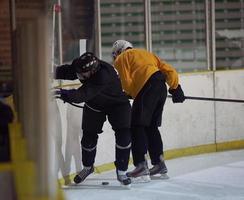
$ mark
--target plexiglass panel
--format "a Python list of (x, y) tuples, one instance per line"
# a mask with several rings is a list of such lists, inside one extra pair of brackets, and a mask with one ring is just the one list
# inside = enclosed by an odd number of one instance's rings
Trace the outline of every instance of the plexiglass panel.
[(244, 0), (215, 0), (215, 16), (216, 32), (215, 30), (216, 38), (216, 69), (229, 69), (244, 68)]
[(144, 0), (100, 0), (101, 16), (101, 29), (102, 51), (102, 58), (108, 62), (112, 62), (111, 51), (112, 45), (116, 40), (120, 39), (124, 39), (129, 41), (136, 47), (145, 47), (144, 24)]
[(152, 48), (153, 52), (157, 53), (160, 57), (168, 62), (174, 66), (179, 72), (190, 71), (207, 70), (206, 36), (206, 30), (205, 9), (205, 0), (176, 0), (172, 1), (168, 0), (151, 0), (152, 31)]

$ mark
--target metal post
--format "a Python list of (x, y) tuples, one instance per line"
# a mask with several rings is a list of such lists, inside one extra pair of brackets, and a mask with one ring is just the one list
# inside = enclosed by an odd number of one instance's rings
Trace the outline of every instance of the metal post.
[(59, 10), (58, 15), (58, 26), (59, 40), (58, 39), (59, 43), (59, 61), (60, 63), (58, 64), (62, 64), (63, 62), (63, 52), (62, 37), (62, 13), (61, 0), (58, 0), (58, 4), (61, 9)]
[(96, 54), (98, 58), (99, 56), (100, 60), (102, 56), (101, 43), (101, 17), (100, 4), (100, 0), (95, 0), (95, 36), (96, 46), (97, 44), (96, 49)]
[(144, 19), (145, 23), (145, 36), (146, 48), (148, 51), (152, 51), (152, 42), (151, 25), (151, 0), (146, 0), (144, 1), (145, 17)]
[(205, 21), (206, 29), (206, 52), (207, 56), (206, 54), (207, 58), (207, 69), (210, 70), (210, 59), (211, 61), (210, 52), (210, 29), (209, 22), (210, 24), (209, 17), (209, 0), (205, 0), (205, 17), (206, 23)]
[(215, 30), (216, 29), (215, 24), (215, 0), (211, 0), (211, 40), (212, 54), (212, 58), (211, 62), (213, 71), (216, 71), (216, 51)]
[(51, 60), (52, 67), (51, 72), (54, 73), (55, 59), (55, 27), (56, 19), (55, 21), (56, 15), (56, 8), (55, 10), (56, 5), (53, 5), (53, 9), (52, 16), (53, 14), (52, 19), (52, 50), (51, 54), (52, 52), (52, 58), (51, 56), (52, 62)]
[[(210, 4), (211, 10), (211, 45), (211, 62), (213, 73), (213, 96), (215, 99), (216, 95), (216, 77), (215, 73), (216, 69), (216, 49), (215, 32), (215, 0), (211, 0), (211, 6)], [(213, 103), (214, 115), (214, 129), (215, 139), (215, 143), (217, 143), (217, 108), (216, 102)], [(217, 149), (217, 146), (216, 147)]]

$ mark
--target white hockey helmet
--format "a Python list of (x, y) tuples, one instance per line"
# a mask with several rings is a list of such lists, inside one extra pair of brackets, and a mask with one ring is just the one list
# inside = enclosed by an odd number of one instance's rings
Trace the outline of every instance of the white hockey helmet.
[(133, 48), (133, 45), (129, 42), (125, 40), (118, 40), (114, 42), (112, 48), (112, 55), (113, 59), (116, 59), (117, 56), (128, 48)]

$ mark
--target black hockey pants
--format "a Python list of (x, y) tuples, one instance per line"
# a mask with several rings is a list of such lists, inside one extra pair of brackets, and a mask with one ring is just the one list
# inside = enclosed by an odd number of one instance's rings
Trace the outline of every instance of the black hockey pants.
[(163, 144), (161, 136), (158, 128), (161, 124), (162, 114), (167, 95), (167, 88), (165, 82), (165, 78), (161, 72), (155, 72), (150, 78), (136, 97), (133, 103), (132, 110), (132, 120), (131, 124), (132, 128), (131, 130), (132, 134), (132, 150), (133, 162), (135, 166), (141, 162), (145, 160), (145, 155), (148, 151), (151, 159), (151, 163), (154, 165), (160, 162), (160, 156), (163, 152)]
[(131, 143), (130, 123), (131, 119), (131, 107), (128, 101), (127, 103), (116, 105), (112, 107), (105, 111), (97, 112), (93, 110), (86, 105), (83, 110), (83, 119), (82, 123), (83, 135), (81, 142), (82, 150), (82, 161), (84, 166), (92, 166), (95, 161), (97, 141), (98, 139), (98, 134), (103, 132), (102, 128), (107, 116), (107, 118), (113, 129), (115, 133), (115, 140), (116, 144), (115, 155), (115, 165), (118, 170), (126, 171), (128, 167)]

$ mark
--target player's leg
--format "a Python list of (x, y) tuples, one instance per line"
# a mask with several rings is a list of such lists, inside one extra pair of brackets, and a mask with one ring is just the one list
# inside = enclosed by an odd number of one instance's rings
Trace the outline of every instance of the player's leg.
[[(167, 89), (165, 84), (165, 80), (161, 72), (157, 72), (152, 75), (135, 99), (133, 104), (132, 111), (132, 152), (134, 164), (137, 168), (133, 171), (132, 175), (141, 174), (136, 172), (141, 171), (146, 172), (147, 164), (145, 159), (145, 155), (149, 147), (148, 144), (148, 136), (146, 127), (149, 127), (154, 118), (154, 113), (157, 107), (159, 101), (164, 97), (164, 102), (167, 94)], [(160, 146), (161, 137), (159, 141), (155, 140), (154, 142), (156, 146)], [(159, 152), (162, 153), (161, 149)], [(149, 169), (148, 172), (148, 177), (149, 175)]]
[(75, 183), (79, 183), (85, 180), (87, 176), (94, 172), (94, 166), (93, 166), (95, 161), (96, 151), (98, 136), (99, 133), (102, 133), (102, 126), (106, 119), (106, 115), (104, 113), (100, 112), (96, 112), (92, 110), (85, 106), (83, 111), (83, 115), (82, 124), (83, 134), (81, 142), (82, 156), (83, 169), (75, 176), (74, 181)]
[(165, 84), (158, 84), (160, 85), (157, 92), (155, 92), (155, 96), (157, 94), (160, 98), (157, 99), (157, 105), (156, 105), (152, 114), (151, 124), (147, 128), (146, 126), (146, 131), (148, 143), (148, 150), (153, 168), (149, 169), (150, 173), (151, 176), (157, 174), (166, 175), (167, 171), (168, 171), (164, 161), (163, 154), (163, 142), (158, 127), (162, 125), (161, 124), (163, 110), (167, 95), (167, 89)]
[(115, 140), (116, 144), (115, 149), (115, 161), (114, 163), (116, 167), (116, 172), (117, 178), (120, 183), (124, 185), (129, 185), (131, 182), (130, 178), (126, 177), (126, 172), (128, 168), (129, 159), (131, 146), (131, 140), (130, 125), (131, 107), (129, 103), (129, 102), (124, 104), (115, 106), (115, 107), (110, 109), (108, 113), (108, 119), (112, 127), (112, 128), (115, 132)]
[(135, 167), (134, 170), (131, 171), (127, 173), (128, 176), (133, 178), (133, 181), (140, 182), (146, 182), (150, 181), (149, 172), (146, 159), (145, 156), (147, 153), (147, 138), (145, 130), (145, 128), (150, 120), (150, 113), (147, 112), (150, 111), (150, 106), (146, 106), (147, 101), (146, 100), (148, 95), (150, 96), (151, 85), (149, 81), (148, 81), (136, 97), (133, 102), (132, 109), (131, 132), (132, 140), (132, 151), (133, 163)]
[(133, 170), (127, 173), (127, 176), (133, 178), (133, 182), (148, 182), (150, 181), (148, 165), (147, 164), (147, 160), (146, 162), (145, 156), (147, 152), (147, 140), (145, 132), (145, 127), (143, 126), (134, 126), (131, 128), (132, 136), (132, 149), (133, 163), (135, 167)]

